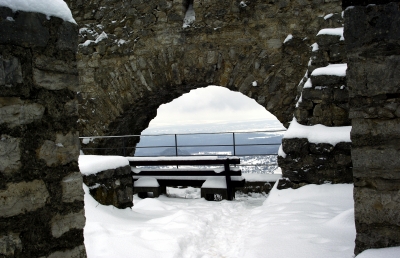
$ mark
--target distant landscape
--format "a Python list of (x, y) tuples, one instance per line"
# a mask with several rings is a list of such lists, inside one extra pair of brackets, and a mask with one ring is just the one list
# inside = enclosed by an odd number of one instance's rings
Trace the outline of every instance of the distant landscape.
[[(241, 159), (241, 165), (252, 165), (242, 167), (243, 173), (272, 173), (277, 167), (276, 155), (284, 133), (285, 129), (278, 120), (255, 120), (253, 121), (204, 124), (195, 124), (175, 126), (162, 126), (149, 128), (142, 132), (142, 135), (136, 151), (135, 156), (181, 156), (202, 155), (225, 156), (239, 156)], [(234, 142), (236, 146), (234, 150), (233, 146)], [(177, 149), (175, 146), (175, 140), (177, 144)]]

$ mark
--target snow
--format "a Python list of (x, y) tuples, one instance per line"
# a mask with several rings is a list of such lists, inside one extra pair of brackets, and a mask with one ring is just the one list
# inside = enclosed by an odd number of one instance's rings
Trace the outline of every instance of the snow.
[(102, 171), (110, 169), (113, 169), (129, 165), (129, 162), (127, 158), (119, 156), (107, 156), (87, 155), (80, 155), (78, 161), (80, 170), (83, 175), (88, 175), (95, 174)]
[(344, 33), (344, 28), (342, 27), (338, 28), (326, 28), (321, 30), (317, 33), (317, 37), (319, 35), (327, 35), (340, 36), (340, 40), (342, 41), (344, 40), (343, 31)]
[(390, 258), (398, 258), (400, 255), (400, 247), (388, 247), (390, 248), (372, 249), (366, 250), (355, 257), (358, 258), (375, 258), (379, 257)]
[(304, 88), (312, 88), (312, 85), (311, 78), (308, 78), (306, 82), (303, 87)]
[[(182, 258), (216, 258), (220, 257), (231, 258), (262, 258), (266, 257), (305, 258), (353, 258), (355, 231), (353, 219), (353, 185), (308, 185), (295, 190), (290, 189), (282, 190), (273, 189), (268, 197), (262, 194), (238, 195), (234, 201), (209, 202), (202, 198), (194, 199), (185, 199), (187, 195), (199, 194), (199, 189), (173, 189), (173, 194), (181, 198), (169, 198), (165, 195), (155, 199), (140, 199), (135, 195), (133, 208), (119, 209), (97, 203), (89, 194), (89, 189), (85, 185), (85, 208), (86, 224), (84, 230), (85, 247), (89, 258), (99, 257)], [(374, 257), (391, 257), (375, 255)]]
[(325, 16), (324, 15), (324, 20), (326, 20), (332, 17), (333, 15), (333, 13), (331, 13), (329, 14)]
[(282, 178), (282, 174), (265, 174), (247, 173), (243, 173), (242, 176), (248, 182), (274, 182), (281, 178)]
[[(125, 157), (130, 161), (166, 161), (173, 160), (171, 161), (188, 160), (194, 160), (192, 161), (199, 160), (211, 160), (209, 159), (218, 160), (223, 160), (226, 158), (220, 158), (217, 156), (193, 156), (191, 157)], [(230, 157), (226, 157), (229, 159), (236, 159), (239, 157), (235, 157), (234, 156)]]
[(160, 186), (157, 180), (153, 177), (142, 177), (135, 181), (134, 182), (134, 187), (158, 187)]
[(252, 84), (252, 86), (256, 87), (257, 85), (258, 87), (257, 81), (253, 81)]
[(9, 8), (16, 12), (16, 11), (35, 12), (45, 14), (49, 19), (51, 15), (52, 16), (57, 17), (72, 23), (76, 23), (72, 16), (72, 14), (69, 8), (66, 3), (62, 0), (0, 0), (0, 6), (4, 6)]
[(344, 77), (346, 76), (347, 64), (348, 63), (345, 63), (341, 64), (331, 64), (325, 67), (321, 67), (314, 70), (311, 74), (313, 76), (319, 76), (324, 75), (337, 76)]
[(312, 52), (315, 52), (319, 50), (319, 45), (316, 43), (315, 43), (311, 45), (312, 49)]
[[(309, 142), (314, 143), (328, 143), (332, 145), (335, 145), (340, 142), (351, 142), (350, 136), (351, 126), (330, 127), (318, 124), (311, 126), (300, 125), (294, 117), (291, 123), (283, 138), (287, 139), (292, 138), (307, 138)], [(282, 152), (278, 152), (278, 155), (283, 157), (285, 156), (280, 154), (284, 151), (282, 149)]]
[(202, 188), (227, 188), (226, 179), (225, 177), (210, 177), (203, 183)]
[(183, 28), (186, 28), (191, 26), (195, 20), (195, 13), (193, 7), (193, 5), (191, 4), (189, 5), (184, 18)]
[(283, 43), (284, 44), (289, 41), (293, 39), (293, 35), (291, 34), (289, 34), (285, 39)]
[(286, 154), (287, 155), (283, 150), (282, 144), (281, 144), (278, 150), (278, 156), (280, 156), (284, 158), (286, 158)]

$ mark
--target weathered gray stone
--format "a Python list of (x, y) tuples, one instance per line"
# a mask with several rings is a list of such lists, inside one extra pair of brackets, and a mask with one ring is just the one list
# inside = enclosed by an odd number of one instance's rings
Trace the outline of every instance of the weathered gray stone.
[(22, 74), (21, 65), (19, 61), (16, 57), (12, 57), (8, 59), (7, 59), (0, 55), (0, 86), (3, 86), (10, 87), (23, 82)]
[[(0, 35), (3, 35), (0, 38), (0, 44), (8, 44), (27, 47), (36, 46), (45, 47), (50, 37), (48, 28), (44, 27), (42, 23), (47, 20), (45, 14), (34, 13), (19, 11), (17, 18), (13, 13), (11, 9), (4, 7), (0, 7)], [(8, 17), (15, 17), (14, 21), (10, 21), (5, 18)], [(29, 31), (31, 33), (26, 33)]]
[(37, 103), (31, 103), (23, 101), (18, 98), (4, 98), (0, 97), (0, 124), (3, 123), (7, 124), (10, 127), (14, 127), (26, 124), (28, 124), (41, 119), (43, 115), (45, 108), (41, 105)]
[[(400, 166), (400, 151), (397, 146), (386, 146), (383, 148), (382, 146), (360, 147), (354, 146), (351, 151), (352, 155), (353, 164), (355, 168), (362, 168), (367, 170), (371, 170), (375, 169), (380, 170), (397, 170)], [(387, 175), (382, 175), (383, 178)]]
[(61, 132), (56, 134), (56, 141), (46, 140), (37, 152), (39, 158), (44, 160), (48, 166), (64, 165), (72, 161), (76, 160), (79, 155), (79, 136), (75, 133), (70, 132), (64, 136)]
[(369, 224), (385, 224), (387, 223), (396, 225), (400, 225), (400, 213), (398, 212), (400, 209), (400, 191), (378, 191), (364, 187), (356, 187), (354, 193), (354, 201), (362, 205), (355, 206), (355, 211), (357, 218), (358, 223)]
[(1, 135), (0, 138), (0, 172), (4, 174), (9, 176), (13, 173), (17, 171), (21, 167), (21, 163), (20, 159), (21, 157), (20, 142), (21, 138), (14, 138), (7, 135)]
[(62, 187), (62, 193), (63, 191), (62, 198), (63, 202), (83, 201), (84, 193), (82, 186), (83, 182), (82, 176), (80, 172), (75, 172), (65, 177), (64, 177), (61, 183)]
[(11, 183), (7, 184), (7, 188), (4, 190), (0, 190), (0, 217), (9, 217), (25, 213), (26, 212), (37, 210), (45, 205), (49, 196), (45, 183), (41, 180), (35, 180), (29, 182)]
[(11, 232), (6, 235), (1, 235), (0, 238), (0, 255), (4, 255), (6, 257), (14, 257), (16, 250), (21, 251), (22, 247), (21, 240), (18, 233), (15, 233)]
[(72, 229), (82, 229), (85, 225), (85, 221), (84, 210), (81, 211), (76, 213), (70, 213), (66, 215), (60, 215), (58, 214), (52, 218), (51, 223), (50, 221), (51, 227), (51, 232), (54, 237), (59, 238), (65, 233), (71, 230)]
[(51, 254), (45, 257), (40, 257), (43, 258), (85, 258), (87, 257), (85, 247), (86, 246), (83, 245), (75, 247), (75, 248), (63, 251), (58, 251)]
[(42, 87), (49, 90), (59, 90), (68, 88), (69, 89), (73, 91), (77, 91), (78, 90), (79, 80), (77, 75), (73, 74), (58, 73), (47, 71), (37, 69), (33, 69), (33, 78), (35, 83), (38, 87)]

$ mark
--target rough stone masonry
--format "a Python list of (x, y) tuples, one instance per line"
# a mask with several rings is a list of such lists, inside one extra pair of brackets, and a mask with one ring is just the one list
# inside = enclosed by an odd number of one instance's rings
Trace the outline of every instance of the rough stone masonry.
[[(355, 251), (356, 255), (366, 249), (387, 247), (400, 245), (400, 110), (400, 2), (383, 5), (356, 6), (345, 11), (345, 34), (348, 59), (348, 81), (350, 104), (350, 117), (352, 121), (352, 130), (351, 135), (354, 185), (355, 219), (357, 234)], [(380, 1), (368, 1), (379, 5)]]
[[(210, 85), (219, 85), (241, 93), (255, 100), (272, 113), (286, 125), (292, 118), (298, 82), (306, 70), (309, 57), (308, 53), (309, 45), (315, 42), (315, 36), (325, 22), (323, 17), (330, 13), (341, 12), (341, 0), (299, 0), (295, 1), (283, 0), (251, 0), (242, 5), (240, 0), (200, 0), (192, 1), (196, 19), (189, 27), (183, 28), (184, 19), (189, 1), (183, 0), (93, 0), (89, 1), (67, 0), (74, 16), (80, 27), (78, 57), (81, 91), (79, 95), (80, 113), (79, 129), (83, 136), (140, 134), (156, 115), (157, 108), (162, 104), (167, 103), (193, 89)], [(292, 44), (282, 44), (289, 34), (293, 35)], [(108, 141), (104, 144), (109, 147), (118, 143)], [(135, 140), (131, 141), (128, 146), (135, 147)], [(253, 82), (257, 82), (257, 86), (253, 86)]]
[(0, 220), (0, 257), (87, 257), (83, 241), (83, 228), (85, 224), (82, 182), (82, 176), (78, 168), (79, 142), (77, 127), (78, 111), (77, 95), (78, 87), (78, 74), (75, 55), (77, 48), (78, 29), (76, 25), (53, 17), (49, 19), (43, 14), (23, 12), (14, 12), (9, 8), (0, 7)]

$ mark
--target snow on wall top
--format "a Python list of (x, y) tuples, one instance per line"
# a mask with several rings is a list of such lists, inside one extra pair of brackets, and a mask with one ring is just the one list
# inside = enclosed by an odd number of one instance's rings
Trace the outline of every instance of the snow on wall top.
[(107, 156), (87, 155), (80, 155), (78, 161), (80, 170), (83, 175), (88, 175), (95, 174), (102, 171), (110, 169), (115, 169), (119, 167), (123, 167), (129, 165), (129, 162), (127, 158), (119, 156)]
[(325, 67), (321, 67), (314, 70), (311, 74), (313, 76), (330, 75), (334, 76), (338, 76), (342, 77), (346, 76), (347, 64), (345, 63), (341, 64), (331, 64)]
[(340, 28), (328, 28), (320, 30), (317, 34), (317, 36), (320, 35), (331, 35), (340, 36), (340, 40), (344, 41), (344, 35), (343, 37), (344, 28), (342, 27), (338, 27)]
[(319, 125), (307, 126), (299, 124), (294, 117), (291, 123), (283, 138), (287, 139), (292, 138), (307, 138), (310, 143), (328, 143), (332, 145), (335, 145), (340, 142), (351, 142), (350, 136), (351, 126), (330, 127), (318, 124)]
[(16, 11), (35, 12), (45, 14), (48, 18), (51, 16), (57, 17), (72, 23), (76, 23), (72, 16), (71, 11), (67, 5), (63, 0), (0, 0), (0, 6), (7, 7), (11, 9), (15, 12)]

